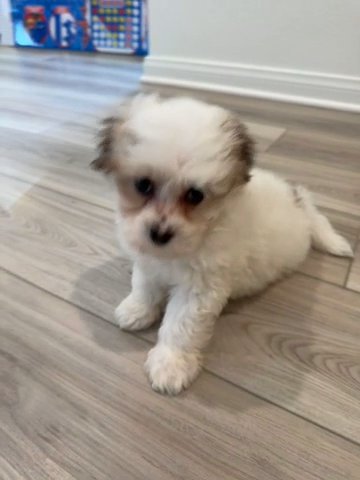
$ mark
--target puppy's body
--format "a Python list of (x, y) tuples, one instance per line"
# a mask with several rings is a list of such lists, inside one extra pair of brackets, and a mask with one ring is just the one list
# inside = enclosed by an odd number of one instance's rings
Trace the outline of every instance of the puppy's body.
[(165, 311), (158, 344), (150, 351), (146, 366), (153, 388), (170, 393), (177, 393), (188, 386), (200, 370), (201, 352), (211, 335), (214, 322), (229, 298), (254, 294), (279, 278), (297, 268), (305, 258), (311, 245), (333, 254), (347, 256), (353, 253), (345, 240), (334, 232), (327, 219), (316, 210), (307, 191), (300, 187), (295, 187), (269, 172), (252, 168), (252, 143), (244, 127), (228, 111), (189, 99), (160, 100), (152, 96), (136, 98), (107, 128), (95, 167), (113, 173), (119, 190), (119, 215), (118, 228), (120, 241), (134, 260), (132, 292), (117, 308), (116, 316), (121, 328), (133, 330), (148, 327)]

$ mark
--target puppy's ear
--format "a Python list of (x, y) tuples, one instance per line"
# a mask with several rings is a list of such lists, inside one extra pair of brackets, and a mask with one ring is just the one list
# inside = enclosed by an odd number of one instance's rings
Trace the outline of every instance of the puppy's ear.
[(108, 117), (103, 120), (101, 128), (98, 135), (98, 140), (97, 147), (98, 155), (96, 159), (91, 162), (90, 166), (95, 170), (102, 171), (107, 174), (112, 172), (115, 168), (112, 154), (113, 153), (114, 133), (115, 126), (120, 122), (120, 119), (116, 117)]
[(243, 173), (244, 181), (247, 182), (251, 179), (250, 171), (254, 165), (255, 149), (255, 142), (251, 136), (250, 136), (246, 127), (244, 127), (244, 131), (241, 135), (241, 144), (240, 161), (243, 162)]
[(114, 116), (111, 116), (103, 120), (98, 136), (98, 142), (97, 146), (98, 154), (97, 158), (90, 164), (93, 169), (102, 171), (108, 174), (115, 171), (122, 157), (126, 155), (128, 146), (138, 142), (138, 139), (134, 132), (127, 128), (127, 123), (134, 112), (152, 102), (160, 101), (156, 95), (137, 94), (128, 96), (118, 107)]
[(237, 183), (246, 183), (251, 179), (250, 171), (254, 164), (255, 150), (255, 143), (251, 136), (249, 135), (247, 127), (235, 116), (237, 115), (230, 114), (226, 121), (224, 122), (223, 127), (229, 136), (229, 146), (230, 156), (236, 161)]

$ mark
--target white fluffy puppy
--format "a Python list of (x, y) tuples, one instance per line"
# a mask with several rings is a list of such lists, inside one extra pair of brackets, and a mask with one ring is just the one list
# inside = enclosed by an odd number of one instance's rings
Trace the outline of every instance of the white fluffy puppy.
[(176, 394), (190, 385), (201, 369), (201, 353), (211, 336), (215, 322), (229, 298), (254, 294), (297, 267), (305, 258), (311, 246), (335, 255), (352, 256), (352, 251), (347, 241), (335, 232), (326, 218), (317, 211), (305, 189), (292, 186), (268, 171), (253, 168), (253, 143), (246, 129), (234, 114), (222, 108), (188, 98), (161, 99), (154, 95), (140, 95), (125, 103), (114, 117), (105, 120), (99, 145), (99, 154), (92, 167), (112, 174), (118, 189), (118, 230), (121, 243), (134, 261), (131, 293), (116, 309), (115, 315), (121, 329), (136, 330), (147, 328), (163, 315), (157, 344), (149, 353), (146, 368), (152, 387), (157, 391)]

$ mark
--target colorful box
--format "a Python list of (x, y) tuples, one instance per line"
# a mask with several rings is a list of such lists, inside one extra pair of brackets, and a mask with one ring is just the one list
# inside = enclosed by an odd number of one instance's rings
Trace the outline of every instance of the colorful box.
[(147, 16), (146, 0), (12, 0), (12, 14), (15, 45), (21, 47), (46, 48), (56, 48), (83, 51), (104, 51), (124, 53), (139, 55), (146, 55), (148, 51)]

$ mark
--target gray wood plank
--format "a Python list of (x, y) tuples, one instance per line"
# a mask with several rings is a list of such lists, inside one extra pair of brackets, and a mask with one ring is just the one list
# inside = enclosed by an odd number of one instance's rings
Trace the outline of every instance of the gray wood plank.
[(49, 85), (54, 84), (54, 87), (59, 86), (70, 89), (86, 89), (90, 94), (93, 89), (101, 90), (102, 85), (104, 90), (111, 87), (115, 90), (121, 84), (125, 85), (130, 83), (133, 85), (138, 84), (142, 70), (141, 65), (135, 64), (131, 66), (122, 67), (118, 65), (116, 74), (115, 68), (111, 70), (107, 69), (107, 74), (103, 75), (99, 78), (86, 72), (86, 68), (82, 69), (74, 67), (74, 69), (69, 65), (62, 63), (60, 67), (55, 63), (53, 68), (47, 63), (24, 70), (24, 66), (20, 64), (18, 65), (4, 65), (1, 70), (1, 80), (15, 78), (20, 82), (26, 81), (30, 84), (35, 83), (38, 85)]
[(320, 133), (315, 131), (303, 130), (287, 130), (283, 136), (269, 148), (269, 153), (275, 155), (303, 161), (304, 167), (310, 171), (313, 165), (332, 166), (349, 173), (359, 173), (360, 138), (350, 139), (332, 132)]
[[(82, 283), (78, 293), (80, 302), (96, 313), (109, 312), (112, 298), (107, 295), (114, 293), (110, 286), (114, 277), (118, 279), (116, 287), (120, 298), (129, 288), (130, 267), (117, 245), (115, 237), (114, 212), (35, 186), (28, 190), (26, 196), (17, 199), (5, 216), (0, 217), (1, 235), (0, 265), (30, 281), (69, 300), (73, 295), (79, 278), (89, 269), (98, 269), (109, 261), (109, 268), (98, 275), (96, 281), (92, 278)], [(23, 182), (8, 178), (7, 183), (13, 185), (13, 189), (22, 188)]]
[(360, 363), (360, 325), (360, 296), (338, 287), (298, 275), (294, 275), (271, 288), (258, 298), (245, 302), (240, 301), (229, 305), (218, 325), (208, 359), (208, 367), (222, 376), (316, 422), (355, 440), (360, 441), (360, 378), (358, 374)]
[(308, 187), (310, 191), (314, 193), (314, 197), (317, 204), (322, 207), (331, 209), (352, 215), (360, 216), (360, 168), (356, 171), (345, 168), (341, 168), (340, 164), (316, 162), (305, 162), (290, 153), (287, 155), (275, 155), (269, 151), (259, 156), (259, 165), (265, 168), (268, 168), (290, 180)]
[(4, 314), (0, 327), (0, 358), (3, 374), (0, 378), (1, 389), (6, 394), (1, 396), (1, 431), (7, 434), (7, 448), (1, 449), (0, 456), (11, 468), (9, 478), (54, 479), (156, 479), (220, 479), (248, 478), (268, 480), (336, 480), (357, 480), (360, 467), (360, 447), (344, 440), (251, 395), (205, 372), (191, 391), (172, 399), (154, 394), (148, 386), (141, 366), (149, 346), (141, 340), (124, 333), (80, 310), (7, 274), (2, 272), (0, 294)]
[(16, 109), (7, 109), (0, 104), (1, 111), (0, 122), (0, 128), (11, 128), (20, 131), (35, 133), (39, 133), (45, 131), (50, 127), (58, 125), (58, 121), (54, 119), (45, 118), (39, 115), (34, 112), (25, 111), (16, 111)]
[(89, 127), (71, 124), (64, 124), (53, 130), (45, 133), (40, 137), (24, 132), (20, 137), (17, 131), (10, 129), (0, 129), (0, 181), (3, 186), (7, 183), (19, 189), (28, 189), (22, 184), (27, 183), (31, 185), (35, 184), (111, 209), (115, 206), (114, 191), (110, 180), (102, 177), (90, 169), (89, 164), (95, 156), (95, 130)]

